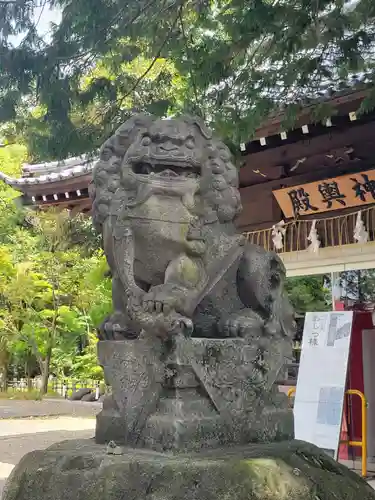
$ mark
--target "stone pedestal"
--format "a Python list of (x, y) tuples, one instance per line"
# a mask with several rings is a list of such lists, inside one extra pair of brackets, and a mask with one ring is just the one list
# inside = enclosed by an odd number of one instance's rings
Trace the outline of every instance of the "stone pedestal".
[(107, 447), (87, 440), (79, 442), (68, 441), (53, 446), (47, 450), (33, 452), (25, 456), (11, 474), (4, 491), (3, 500), (141, 500), (145, 499), (160, 500), (218, 500), (222, 499), (247, 500), (375, 500), (375, 493), (366, 482), (313, 446), (293, 441), (271, 444), (250, 445), (246, 447), (202, 452), (198, 454), (165, 454), (149, 450), (121, 449), (121, 455), (108, 454)]
[[(107, 381), (112, 387), (114, 394), (104, 401), (102, 412), (97, 417), (96, 442), (105, 444), (112, 440), (119, 444), (162, 451), (171, 450), (190, 451), (227, 445), (286, 440), (293, 438), (293, 415), (289, 408), (286, 396), (279, 393), (274, 383), (284, 363), (285, 355), (282, 342), (265, 352), (262, 366), (258, 366), (257, 351), (250, 339), (201, 339), (178, 336), (169, 344), (162, 343), (155, 338), (150, 339), (144, 338), (128, 341), (98, 342), (98, 360), (103, 367)], [(286, 348), (290, 348), (288, 341)]]

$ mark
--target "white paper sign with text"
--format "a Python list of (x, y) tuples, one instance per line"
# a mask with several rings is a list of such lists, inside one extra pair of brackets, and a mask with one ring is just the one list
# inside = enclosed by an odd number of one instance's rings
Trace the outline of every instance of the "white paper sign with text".
[(306, 313), (302, 344), (302, 348), (294, 406), (295, 438), (309, 442), (323, 449), (333, 450), (336, 457), (339, 444), (350, 346), (353, 317), (353, 312), (348, 311), (342, 312)]

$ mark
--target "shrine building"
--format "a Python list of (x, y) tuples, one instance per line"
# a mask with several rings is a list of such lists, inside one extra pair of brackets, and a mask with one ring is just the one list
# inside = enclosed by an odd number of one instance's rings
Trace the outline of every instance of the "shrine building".
[(0, 179), (21, 193), (21, 199), (23, 204), (27, 206), (43, 208), (52, 207), (57, 207), (70, 210), (72, 216), (78, 213), (89, 213), (91, 210), (91, 201), (89, 195), (88, 187), (92, 176), (92, 171), (96, 160), (95, 156), (83, 155), (82, 156), (59, 161), (31, 165), (26, 163), (22, 167), (22, 177), (18, 178), (13, 178), (0, 172)]
[(244, 209), (237, 222), (238, 226), (248, 237), (250, 241), (279, 252), (286, 266), (288, 276), (300, 276), (336, 273), (350, 270), (375, 268), (375, 161), (375, 112), (359, 114), (361, 103), (375, 90), (363, 84), (362, 88), (350, 88), (320, 100), (332, 109), (332, 115), (322, 123), (314, 123), (314, 110), (316, 101), (302, 108), (293, 130), (286, 132), (282, 130), (283, 114), (275, 115), (258, 129), (253, 140), (242, 146), (242, 163), (240, 171), (240, 191)]

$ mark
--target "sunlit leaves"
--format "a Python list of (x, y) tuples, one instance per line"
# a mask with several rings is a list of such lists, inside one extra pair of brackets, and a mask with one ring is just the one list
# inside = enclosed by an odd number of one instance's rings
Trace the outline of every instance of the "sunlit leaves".
[(310, 276), (306, 277), (298, 277), (288, 278), (286, 282), (286, 287), (289, 298), (296, 312), (300, 313), (304, 313), (308, 311), (321, 311), (330, 310), (329, 302), (330, 296), (329, 291), (325, 285), (325, 280), (324, 276)]
[[(316, 96), (330, 86), (337, 89), (342, 81), (348, 83), (354, 72), (360, 72), (366, 80), (373, 81), (375, 33), (373, 1), (363, 0), (354, 3), (332, 0), (298, 0), (281, 2), (269, 0), (189, 0), (175, 1), (135, 0), (106, 2), (102, 0), (61, 0), (53, 3), (62, 9), (62, 19), (41, 46), (38, 40), (13, 48), (5, 44), (0, 55), (3, 70), (1, 86), (6, 91), (1, 95), (3, 119), (13, 117), (15, 111), (31, 155), (35, 159), (57, 158), (93, 150), (123, 121), (134, 111), (147, 111), (162, 115), (182, 111), (199, 114), (230, 141), (237, 144), (248, 139), (248, 135), (267, 115), (270, 106), (262, 105), (266, 100), (274, 108)], [(17, 13), (13, 13), (15, 23), (22, 30), (31, 32), (25, 20), (33, 21), (25, 5), (23, 22)], [(39, 118), (31, 116), (30, 109), (37, 104), (46, 110)], [(18, 111), (26, 96), (34, 105)]]
[[(75, 98), (88, 108), (106, 100), (112, 107), (103, 113), (105, 133), (122, 118), (124, 110), (143, 108), (145, 101), (160, 113), (165, 113), (176, 104), (169, 96), (158, 95), (156, 68), (153, 57), (161, 57), (176, 65), (181, 74), (189, 83), (185, 85), (181, 108), (202, 109), (202, 113), (209, 121), (215, 113), (222, 124), (234, 113), (220, 113), (214, 106), (231, 108), (242, 116), (254, 116), (248, 111), (268, 94), (274, 102), (291, 101), (303, 94), (313, 94), (330, 81), (335, 85), (337, 78), (349, 76), (352, 71), (372, 71), (374, 35), (372, 2), (361, 0), (352, 6), (334, 0), (279, 2), (264, 0), (188, 1), (183, 2), (150, 0), (119, 2), (65, 0), (56, 3), (63, 8), (61, 23), (53, 30), (51, 43), (41, 50), (22, 47), (4, 52), (5, 78), (22, 94), (36, 92), (40, 103), (48, 107), (46, 118), (52, 139), (65, 128), (71, 140), (57, 149), (50, 140), (45, 151), (53, 156), (76, 152), (79, 146), (86, 147), (100, 138), (97, 127), (101, 121), (91, 116), (90, 125), (72, 117)], [(227, 83), (231, 92), (215, 96), (211, 88)], [(91, 73), (91, 81), (84, 91), (80, 91), (80, 80)], [(143, 75), (146, 83), (137, 82), (137, 89), (133, 88), (134, 77)], [(96, 70), (101, 63), (110, 70), (104, 75)], [(143, 67), (139, 53), (147, 65), (153, 64), (149, 71)], [(34, 150), (42, 148), (42, 141), (34, 141)], [(148, 88), (146, 80), (153, 80), (155, 85)], [(74, 132), (75, 126), (83, 132)], [(227, 127), (235, 128), (228, 122)]]
[[(40, 368), (44, 369), (49, 349), (52, 349), (52, 366), (56, 367), (55, 356), (73, 370), (74, 360), (79, 354), (77, 350), (78, 340), (93, 332), (111, 308), (111, 287), (108, 279), (103, 279), (105, 260), (97, 250), (100, 240), (93, 230), (90, 220), (79, 217), (72, 221), (66, 212), (35, 212), (15, 208), (14, 199), (17, 193), (1, 183), (3, 189), (0, 193), (0, 325), (0, 370), (3, 370), (1, 363), (13, 359), (13, 363), (24, 362), (30, 367), (37, 359)], [(25, 160), (25, 148), (13, 145), (0, 150), (0, 168), (10, 175), (19, 175), (21, 162)], [(99, 377), (101, 370), (88, 367), (89, 372), (92, 368)]]
[(0, 307), (0, 317), (2, 330), (13, 343), (18, 356), (23, 352), (30, 350), (42, 366), (49, 349), (52, 349), (53, 359), (55, 347), (61, 358), (64, 351), (67, 359), (73, 360), (77, 353), (77, 340), (95, 330), (96, 322), (100, 322), (109, 311), (111, 306), (111, 294), (109, 280), (102, 279), (105, 268), (105, 260), (101, 254), (95, 254), (86, 258), (73, 249), (53, 251), (43, 248), (45, 240), (39, 240), (42, 248), (26, 261), (17, 263), (13, 257), (10, 249), (5, 246), (0, 247), (1, 284), (0, 289), (1, 302)]

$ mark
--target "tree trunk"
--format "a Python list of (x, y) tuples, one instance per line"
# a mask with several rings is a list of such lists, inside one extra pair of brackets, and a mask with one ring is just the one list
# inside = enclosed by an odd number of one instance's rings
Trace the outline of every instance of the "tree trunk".
[(0, 366), (0, 391), (4, 391), (4, 393), (7, 389), (7, 381), (8, 369), (7, 365), (2, 365), (4, 366)]
[(46, 356), (41, 365), (41, 394), (43, 395), (47, 393), (48, 391), (48, 383), (50, 371), (50, 365), (52, 353), (52, 346), (48, 346)]
[(363, 291), (362, 274), (361, 270), (358, 270), (357, 272), (358, 286), (358, 299), (359, 303), (364, 303), (365, 301), (365, 299)]
[(0, 341), (0, 390), (2, 390), (6, 391), (7, 389), (7, 380), (8, 370), (10, 359), (10, 354), (8, 349), (8, 345), (7, 341), (3, 338), (1, 338)]
[(25, 364), (25, 370), (27, 379), (27, 383), (28, 391), (31, 391), (32, 387), (31, 373), (31, 369), (30, 356), (28, 356), (28, 357)]

